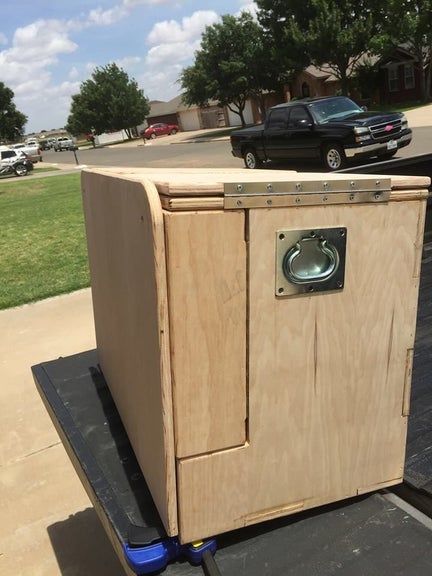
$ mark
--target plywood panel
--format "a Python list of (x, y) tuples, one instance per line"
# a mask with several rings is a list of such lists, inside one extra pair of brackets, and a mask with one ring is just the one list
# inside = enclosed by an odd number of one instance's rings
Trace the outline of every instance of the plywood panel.
[(165, 527), (169, 536), (177, 533), (176, 489), (170, 370), (168, 320), (163, 217), (159, 197), (154, 185), (149, 182), (143, 183), (85, 172), (82, 178), (83, 194), (98, 352), (100, 364)]
[(221, 213), (213, 212), (165, 214), (167, 249), (167, 265), (169, 286), (170, 332), (176, 451), (179, 458), (244, 444), (246, 437), (246, 245), (244, 237), (245, 217), (243, 212)]
[[(375, 205), (290, 208), (250, 211), (249, 220), (249, 444), (241, 448), (180, 461), (178, 465), (180, 535), (186, 541), (350, 496), (400, 481), (403, 473), (407, 419), (403, 416), (409, 383), (406, 374), (407, 351), (413, 348), (418, 290), (418, 237), (424, 221), (424, 202), (412, 201)], [(345, 288), (340, 292), (282, 299), (274, 297), (275, 251), (275, 232), (279, 229), (325, 228), (346, 225), (348, 234)]]

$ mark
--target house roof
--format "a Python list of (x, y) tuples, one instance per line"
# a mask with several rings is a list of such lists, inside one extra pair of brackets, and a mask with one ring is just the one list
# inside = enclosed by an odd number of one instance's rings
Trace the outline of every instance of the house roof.
[(410, 51), (408, 46), (403, 45), (395, 48), (390, 52), (380, 58), (378, 62), (380, 67), (385, 67), (393, 63), (418, 62), (418, 58)]
[[(339, 80), (335, 74), (334, 70), (329, 64), (324, 64), (318, 67), (313, 65), (308, 66), (304, 71), (314, 77), (327, 83), (334, 82)], [(372, 55), (368, 54), (364, 54), (356, 61), (351, 63), (348, 72), (348, 77), (352, 74), (354, 69), (356, 65), (363, 64), (370, 61), (373, 65), (379, 61), (379, 57)]]
[(178, 111), (178, 107), (181, 101), (181, 95), (180, 95), (167, 102), (160, 101), (150, 102), (150, 112), (148, 116), (150, 118), (158, 116), (162, 116), (170, 114), (176, 114)]
[[(186, 110), (197, 109), (201, 107), (195, 105), (189, 106), (183, 102), (182, 97), (182, 93), (167, 102), (159, 101), (150, 101), (150, 112), (148, 118), (173, 114)], [(213, 106), (217, 105), (217, 101), (209, 101), (209, 106)]]

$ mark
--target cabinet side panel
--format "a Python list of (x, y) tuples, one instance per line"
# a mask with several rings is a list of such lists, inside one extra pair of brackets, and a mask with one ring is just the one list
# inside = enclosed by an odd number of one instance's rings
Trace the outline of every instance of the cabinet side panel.
[(246, 245), (244, 235), (244, 212), (188, 212), (175, 214), (165, 213), (170, 321), (170, 331), (176, 448), (176, 457), (184, 457), (240, 445), (246, 441)]
[(83, 198), (88, 246), (97, 344), (100, 364), (168, 535), (177, 534), (177, 514), (171, 384), (170, 379), (168, 322), (164, 234), (162, 210), (157, 192), (153, 185), (90, 173), (83, 173)]

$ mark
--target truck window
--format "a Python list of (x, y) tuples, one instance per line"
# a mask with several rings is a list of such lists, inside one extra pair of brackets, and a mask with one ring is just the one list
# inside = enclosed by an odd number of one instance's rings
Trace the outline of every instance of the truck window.
[(281, 130), (286, 129), (287, 125), (287, 113), (286, 109), (273, 109), (270, 114), (268, 124), (268, 129), (273, 130)]
[(305, 127), (305, 124), (311, 123), (311, 119), (309, 114), (305, 108), (301, 106), (292, 107), (289, 119), (289, 128), (294, 128)]

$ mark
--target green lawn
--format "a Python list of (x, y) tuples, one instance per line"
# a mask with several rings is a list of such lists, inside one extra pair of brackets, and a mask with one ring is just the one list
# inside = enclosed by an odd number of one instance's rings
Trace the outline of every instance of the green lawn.
[(410, 102), (401, 103), (397, 105), (391, 105), (387, 104), (377, 105), (370, 104), (370, 110), (372, 111), (376, 110), (380, 111), (397, 112), (404, 112), (425, 106), (430, 103), (426, 103), (418, 101), (414, 101)]
[(85, 236), (80, 187), (80, 174), (73, 174), (25, 181), (24, 179), (0, 182), (0, 309), (6, 308), (75, 290), (89, 285), (89, 277)]

